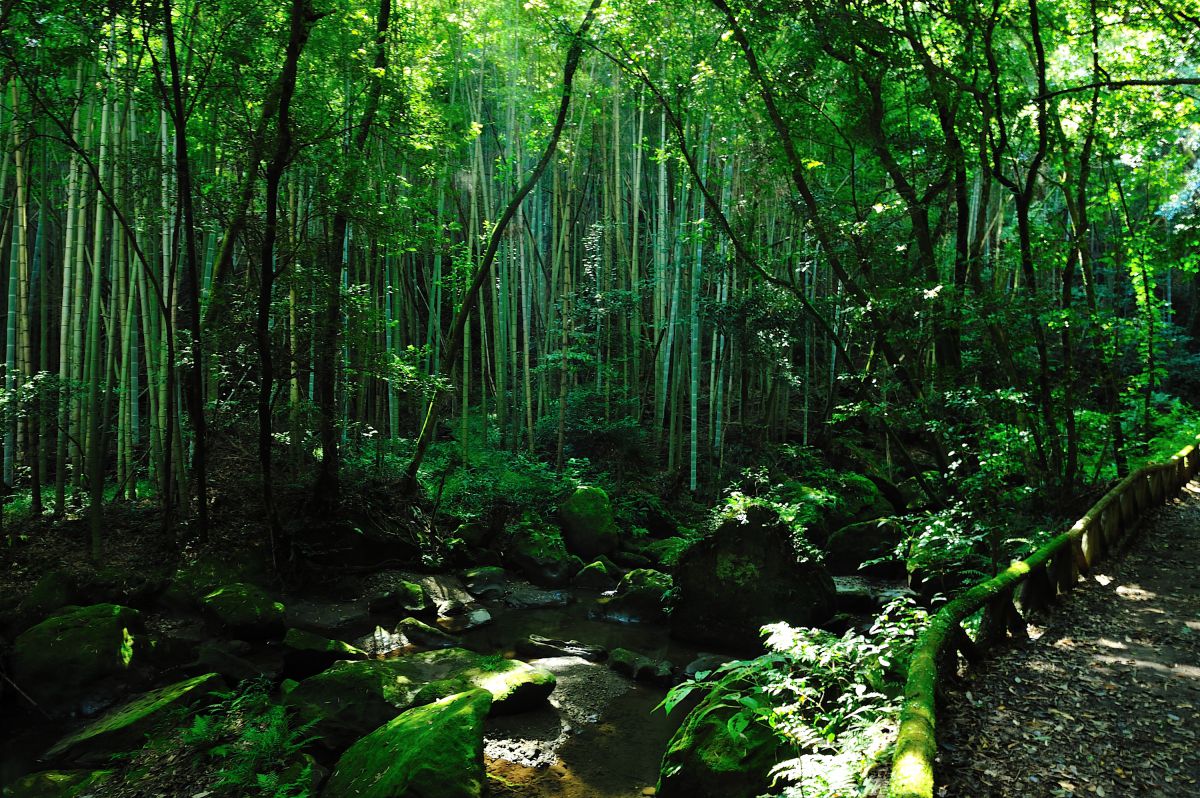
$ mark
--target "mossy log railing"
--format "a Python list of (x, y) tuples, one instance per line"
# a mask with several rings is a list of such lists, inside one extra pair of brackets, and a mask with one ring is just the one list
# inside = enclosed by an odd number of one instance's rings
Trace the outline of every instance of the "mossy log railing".
[[(918, 642), (911, 659), (889, 789), (889, 798), (932, 798), (934, 790), (933, 766), (936, 754), (935, 715), (939, 676), (956, 668), (959, 649), (971, 662), (986, 648), (1009, 633), (1019, 637), (1027, 630), (1021, 613), (1039, 609), (1074, 586), (1079, 577), (1120, 544), (1135, 529), (1144, 513), (1176, 496), (1200, 469), (1200, 437), (1168, 462), (1144, 466), (1118, 483), (1067, 531), (1045, 544), (1025, 560), (1017, 561), (1000, 574), (977, 585), (943, 607), (932, 620)], [(971, 640), (960, 624), (981, 608), (983, 614), (975, 640)]]

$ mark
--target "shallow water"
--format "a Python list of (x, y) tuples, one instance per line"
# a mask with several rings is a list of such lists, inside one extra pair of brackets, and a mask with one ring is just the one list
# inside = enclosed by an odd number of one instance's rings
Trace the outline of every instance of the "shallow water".
[[(634, 682), (612, 671), (606, 664), (590, 662), (573, 656), (529, 660), (556, 673), (559, 682), (546, 707), (529, 713), (489, 719), (484, 746), (492, 795), (567, 798), (622, 798), (641, 795), (643, 789), (655, 785), (663, 752), (693, 702), (677, 707), (670, 716), (656, 708), (666, 694), (666, 688)], [(465, 646), (478, 650), (514, 656), (517, 642), (531, 634), (599, 646), (609, 651), (620, 646), (657, 659), (665, 659), (681, 669), (704, 651), (670, 638), (666, 626), (613, 623), (589, 618), (597, 593), (575, 592), (575, 601), (565, 607), (513, 610), (493, 602), (484, 602), (495, 618), (493, 623), (461, 634)]]

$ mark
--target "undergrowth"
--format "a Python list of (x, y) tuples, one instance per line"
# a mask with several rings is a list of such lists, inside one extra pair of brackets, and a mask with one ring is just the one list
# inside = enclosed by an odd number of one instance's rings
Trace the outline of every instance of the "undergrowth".
[(286, 708), (272, 701), (269, 692), (269, 683), (264, 679), (254, 679), (243, 683), (235, 692), (218, 693), (219, 701), (191, 718), (189, 723), (180, 729), (177, 739), (182, 749), (206, 758), (215, 768), (215, 779), (209, 788), (218, 795), (260, 798), (309, 798), (312, 781), (312, 766), (301, 754), (301, 750), (316, 739), (310, 734), (312, 723), (295, 726)]
[(745, 740), (751, 724), (766, 726), (794, 755), (776, 764), (770, 776), (788, 798), (843, 798), (866, 794), (877, 767), (887, 760), (892, 748), (909, 658), (928, 617), (925, 611), (903, 597), (888, 604), (864, 634), (852, 630), (839, 637), (817, 629), (793, 627), (780, 623), (764, 627), (768, 653), (754, 659), (730, 662), (673, 688), (660, 706), (669, 712), (693, 691), (701, 691), (729, 712), (725, 727), (732, 740)]

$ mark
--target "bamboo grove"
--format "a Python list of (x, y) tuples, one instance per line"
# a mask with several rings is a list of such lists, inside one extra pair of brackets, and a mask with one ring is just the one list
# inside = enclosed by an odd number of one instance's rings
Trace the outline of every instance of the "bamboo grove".
[(267, 523), (279, 530), (275, 479), (309, 487), (314, 501), (335, 509), (346, 472), (395, 462), (419, 486), (428, 439), (456, 440), (461, 463), (484, 447), (529, 453), (559, 467), (580, 456), (613, 470), (660, 469), (696, 495), (714, 495), (762, 445), (850, 446), (943, 497), (959, 478), (988, 471), (987, 446), (1008, 451), (1026, 480), (1067, 493), (1138, 458), (1171, 391), (1188, 391), (1186, 337), (1200, 325), (1196, 292), (1197, 64), (1200, 7), (1189, 0), (951, 0), (830, 3), (823, 0), (478, 0), (153, 0), (101, 3), (3, 0), (0, 22), (4, 388), (4, 485), (31, 493), (35, 512), (89, 508), (95, 554), (100, 554), (104, 502), (155, 496), (170, 519), (187, 518), (203, 536), (212, 465), (236, 451), (258, 464)]

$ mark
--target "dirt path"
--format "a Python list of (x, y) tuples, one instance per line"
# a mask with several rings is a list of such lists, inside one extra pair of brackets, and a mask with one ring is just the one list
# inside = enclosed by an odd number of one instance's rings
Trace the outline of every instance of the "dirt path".
[(938, 795), (977, 798), (994, 796), (1145, 796), (1149, 798), (1200, 797), (1200, 483), (1193, 481), (1182, 499), (1155, 512), (1130, 550), (1102, 565), (1045, 620), (1045, 628), (1031, 629), (1031, 640), (1015, 643), (954, 686), (941, 714)]

